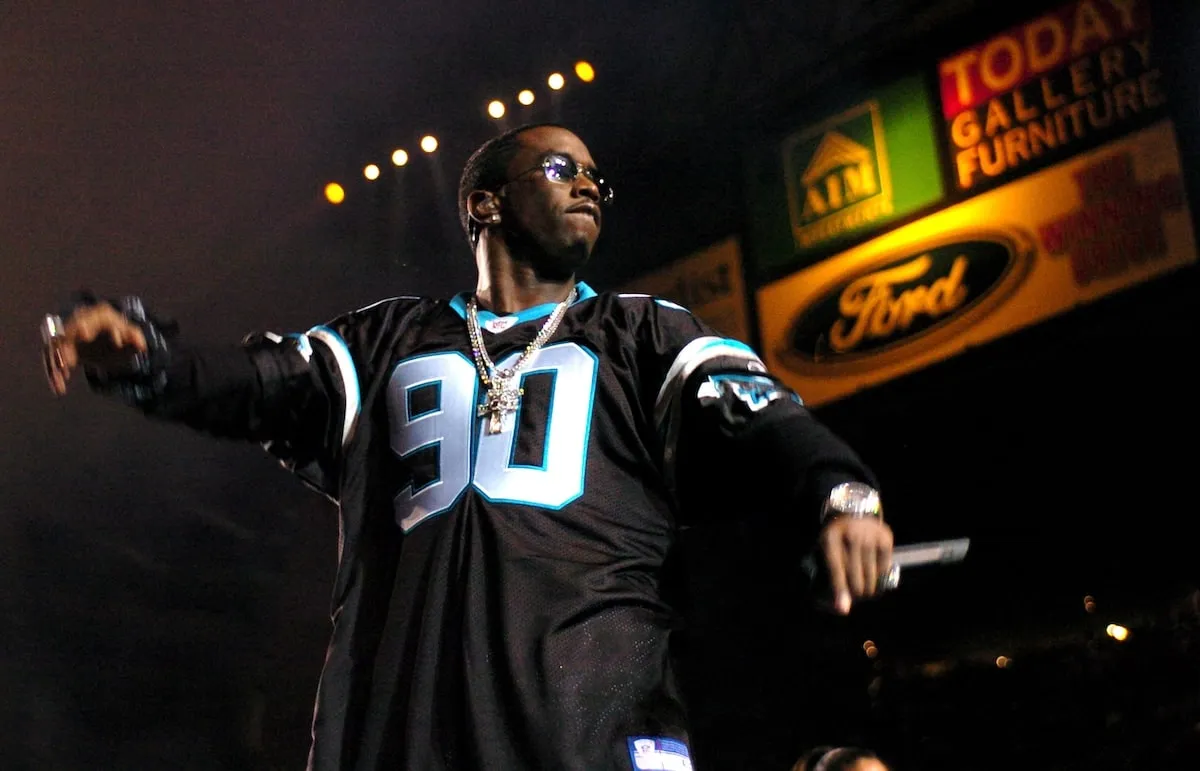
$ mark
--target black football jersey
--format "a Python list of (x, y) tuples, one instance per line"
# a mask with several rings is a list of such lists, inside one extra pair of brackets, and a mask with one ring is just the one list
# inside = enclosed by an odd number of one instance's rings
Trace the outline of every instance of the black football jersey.
[[(828, 436), (810, 442), (807, 422), (779, 418), (804, 414), (798, 398), (772, 378), (750, 347), (717, 334), (677, 304), (641, 295), (597, 294), (583, 283), (555, 333), (519, 373), (520, 405), (494, 431), (465, 323), (466, 293), (448, 301), (413, 298), (389, 299), (290, 337), (271, 336), (258, 344), (286, 346), (306, 361), (304, 386), (275, 392), (252, 433), (306, 482), (337, 502), (340, 513), (339, 565), (332, 603), (333, 632), (317, 695), (310, 766), (315, 771), (691, 769), (687, 725), (672, 665), (671, 636), (677, 620), (663, 593), (664, 569), (679, 527), (734, 484), (720, 474), (732, 473), (739, 488), (767, 485), (747, 478), (801, 446), (801, 463), (827, 473), (815, 486), (823, 492), (842, 478), (868, 478), (853, 454)], [(556, 308), (551, 303), (508, 316), (479, 312), (486, 350), (500, 369), (512, 366)], [(717, 447), (772, 421), (792, 428), (754, 441), (760, 457)], [(774, 481), (782, 500), (791, 500), (804, 474), (788, 470)], [(230, 410), (207, 409), (210, 424)]]

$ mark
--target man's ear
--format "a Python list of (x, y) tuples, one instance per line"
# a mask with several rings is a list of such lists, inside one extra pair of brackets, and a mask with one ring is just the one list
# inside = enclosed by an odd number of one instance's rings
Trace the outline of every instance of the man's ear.
[(467, 211), (470, 218), (480, 226), (499, 223), (500, 213), (500, 199), (495, 193), (489, 191), (475, 190), (468, 194), (467, 203)]

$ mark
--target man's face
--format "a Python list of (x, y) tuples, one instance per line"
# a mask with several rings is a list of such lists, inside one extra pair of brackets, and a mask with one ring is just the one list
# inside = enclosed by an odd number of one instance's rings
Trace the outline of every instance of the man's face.
[(540, 164), (548, 153), (566, 154), (582, 167), (594, 169), (595, 164), (587, 148), (579, 138), (567, 130), (553, 127), (539, 127), (520, 134), (520, 148), (508, 165), (508, 181), (503, 190), (503, 222), (508, 241), (516, 256), (535, 260), (539, 267), (553, 274), (570, 275), (588, 259), (600, 233), (601, 219), (600, 193), (596, 185), (583, 174), (577, 174), (573, 181), (554, 181), (547, 179)]

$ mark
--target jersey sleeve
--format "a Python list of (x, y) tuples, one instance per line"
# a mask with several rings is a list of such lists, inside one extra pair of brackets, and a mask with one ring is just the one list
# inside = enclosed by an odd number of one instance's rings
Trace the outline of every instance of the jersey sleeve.
[(351, 344), (359, 342), (354, 316), (348, 316), (313, 327), (305, 332), (285, 335), (265, 334), (251, 339), (261, 350), (282, 349), (304, 361), (305, 374), (294, 386), (300, 393), (289, 394), (282, 402), (281, 424), (289, 428), (263, 440), (262, 447), (304, 483), (332, 500), (337, 501), (344, 453), (354, 435), (361, 412), (361, 361), (352, 350)]
[(862, 481), (875, 486), (875, 477), (854, 451), (807, 410), (800, 396), (770, 372), (754, 350), (741, 341), (721, 335), (678, 304), (648, 298), (643, 339), (648, 369), (658, 384), (653, 409), (656, 430), (661, 441), (663, 472), (685, 519), (751, 513), (801, 517), (816, 524), (821, 504), (832, 488), (844, 481)]
[(298, 384), (308, 397), (289, 396), (284, 403), (297, 406), (298, 410), (285, 416), (285, 422), (293, 428), (262, 442), (267, 451), (276, 457), (304, 483), (336, 502), (340, 497), (347, 457), (359, 434), (358, 430), (364, 410), (364, 394), (378, 394), (381, 389), (370, 387), (386, 379), (393, 348), (399, 338), (437, 304), (418, 297), (405, 296), (381, 301), (313, 327), (305, 332), (283, 336), (265, 335), (261, 344), (287, 348), (306, 363), (306, 375)]
[(172, 353), (163, 373), (163, 386), (151, 397), (139, 399), (127, 398), (133, 391), (125, 388), (126, 399), (150, 417), (180, 423), (215, 437), (258, 442), (306, 484), (336, 501), (343, 451), (353, 435), (360, 410), (359, 369), (347, 339), (360, 340), (352, 314), (297, 334), (254, 333), (238, 344), (219, 346), (194, 346), (177, 336), (172, 342)]

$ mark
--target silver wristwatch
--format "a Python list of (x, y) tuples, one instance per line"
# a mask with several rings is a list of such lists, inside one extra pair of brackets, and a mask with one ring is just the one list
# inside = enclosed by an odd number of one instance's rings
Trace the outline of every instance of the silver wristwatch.
[(878, 491), (869, 485), (859, 482), (847, 482), (835, 486), (830, 492), (822, 508), (820, 519), (822, 523), (835, 516), (848, 516), (854, 518), (876, 517), (882, 519), (883, 515), (882, 505)]

